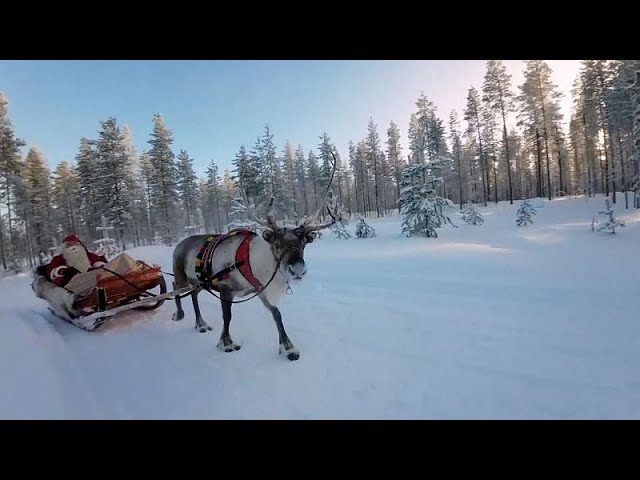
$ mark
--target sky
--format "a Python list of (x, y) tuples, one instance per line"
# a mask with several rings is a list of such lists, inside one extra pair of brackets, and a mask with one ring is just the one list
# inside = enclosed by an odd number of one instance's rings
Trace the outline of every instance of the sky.
[[(343, 158), (348, 158), (348, 142), (365, 139), (370, 116), (377, 125), (382, 144), (386, 141), (386, 131), (392, 119), (401, 129), (403, 153), (407, 151), (407, 130), (410, 116), (415, 110), (415, 102), (422, 92), (435, 103), (439, 115), (447, 124), (450, 111), (456, 109), (461, 119), (469, 86), (481, 87), (486, 65), (485, 60), (430, 60), (250, 61), (151, 61), (147, 60), (97, 61), (0, 61), (0, 89), (9, 101), (8, 112), (17, 136), (43, 152), (51, 170), (62, 160), (73, 162), (82, 137), (97, 138), (101, 120), (114, 116), (120, 125), (127, 125), (132, 131), (138, 154), (148, 148), (154, 113), (161, 113), (174, 138), (173, 151), (177, 154), (184, 148), (194, 160), (195, 172), (201, 176), (212, 159), (219, 165), (221, 172), (232, 167), (231, 162), (241, 145), (251, 149), (268, 124), (280, 154), (287, 141), (302, 146), (306, 154), (312, 149), (316, 152), (323, 132), (327, 132)], [(553, 71), (553, 81), (565, 95), (562, 104), (565, 120), (569, 118), (571, 102), (570, 90), (579, 70), (579, 60), (547, 60)], [(514, 88), (523, 82), (524, 61), (505, 60)]]

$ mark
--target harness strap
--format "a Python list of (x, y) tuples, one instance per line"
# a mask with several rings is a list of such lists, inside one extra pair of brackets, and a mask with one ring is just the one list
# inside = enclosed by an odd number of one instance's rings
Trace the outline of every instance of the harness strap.
[[(196, 256), (195, 267), (197, 277), (203, 287), (208, 290), (212, 288), (219, 292), (218, 283), (229, 278), (231, 272), (238, 269), (241, 273), (259, 292), (265, 288), (253, 274), (249, 260), (249, 250), (251, 238), (257, 234), (245, 229), (230, 230), (227, 234), (212, 235), (208, 237)], [(237, 261), (232, 265), (214, 274), (211, 271), (211, 258), (216, 247), (223, 241), (236, 235), (241, 235), (245, 237), (236, 251), (235, 260)]]
[(239, 270), (245, 278), (258, 292), (262, 291), (264, 287), (260, 282), (253, 274), (249, 260), (249, 250), (251, 238), (250, 236), (246, 236), (241, 243), (236, 252), (236, 264), (239, 265)]

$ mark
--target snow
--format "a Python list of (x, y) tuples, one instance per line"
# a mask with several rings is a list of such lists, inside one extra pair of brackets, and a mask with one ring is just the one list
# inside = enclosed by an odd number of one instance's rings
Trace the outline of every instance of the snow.
[[(173, 301), (152, 312), (126, 312), (90, 334), (50, 316), (44, 303), (32, 294), (29, 275), (0, 278), (0, 419), (622, 419), (640, 419), (640, 323), (638, 319), (640, 212), (614, 205), (616, 216), (627, 224), (614, 234), (590, 231), (593, 213), (604, 208), (603, 197), (588, 199), (582, 197), (553, 200), (534, 199), (537, 210), (533, 225), (516, 227), (515, 214), (520, 202), (476, 207), (485, 219), (484, 225), (466, 225), (455, 211), (451, 216), (458, 228), (439, 228), (437, 238), (403, 238), (399, 216), (368, 220), (379, 236), (368, 239), (335, 239), (328, 235), (306, 247), (307, 277), (291, 285), (294, 293), (284, 297), (281, 308), (285, 329), (302, 356), (295, 363), (278, 354), (278, 337), (272, 317), (257, 299), (232, 306), (231, 336), (243, 349), (227, 354), (216, 348), (222, 326), (220, 301), (204, 293), (199, 296), (203, 315), (215, 330), (197, 334), (190, 299), (183, 300), (186, 316), (182, 322), (172, 322)], [(136, 257), (159, 264), (171, 272), (171, 247), (151, 246), (128, 251)], [(357, 221), (348, 227), (352, 234)]]

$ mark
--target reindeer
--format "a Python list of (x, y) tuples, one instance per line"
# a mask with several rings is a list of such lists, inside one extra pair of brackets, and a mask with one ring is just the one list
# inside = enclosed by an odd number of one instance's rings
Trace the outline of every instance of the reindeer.
[[(261, 235), (248, 231), (230, 232), (221, 236), (195, 235), (183, 239), (175, 248), (173, 255), (174, 289), (192, 286), (191, 296), (195, 315), (195, 329), (202, 333), (213, 330), (202, 318), (197, 297), (203, 289), (209, 289), (211, 283), (219, 293), (222, 307), (223, 329), (217, 346), (226, 353), (241, 349), (230, 337), (229, 328), (232, 316), (231, 308), (235, 298), (253, 294), (258, 296), (275, 321), (279, 337), (279, 354), (285, 353), (288, 359), (292, 361), (299, 359), (300, 354), (289, 338), (282, 323), (282, 317), (278, 305), (286, 291), (289, 279), (302, 279), (307, 271), (304, 256), (305, 247), (314, 241), (317, 232), (336, 223), (334, 212), (327, 206), (331, 221), (323, 224), (316, 223), (330, 189), (337, 164), (335, 157), (331, 178), (317, 210), (294, 228), (279, 227), (270, 211), (275, 199), (271, 198), (267, 211), (266, 222), (258, 218), (250, 207), (240, 178), (240, 188), (248, 213), (252, 220), (266, 228)], [(184, 318), (180, 297), (175, 297), (177, 310), (173, 315), (174, 322)], [(214, 242), (220, 240), (213, 248), (211, 257), (206, 256), (208, 247), (203, 247), (207, 241)], [(219, 272), (226, 272), (212, 280), (207, 275), (213, 275)]]

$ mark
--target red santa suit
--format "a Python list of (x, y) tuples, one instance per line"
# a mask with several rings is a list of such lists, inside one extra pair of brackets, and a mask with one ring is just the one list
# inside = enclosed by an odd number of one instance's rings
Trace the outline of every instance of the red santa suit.
[(47, 276), (57, 286), (64, 287), (76, 273), (83, 273), (93, 268), (97, 268), (106, 264), (106, 258), (89, 251), (76, 235), (69, 235), (64, 238), (61, 253), (53, 257), (46, 270)]

